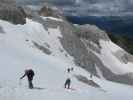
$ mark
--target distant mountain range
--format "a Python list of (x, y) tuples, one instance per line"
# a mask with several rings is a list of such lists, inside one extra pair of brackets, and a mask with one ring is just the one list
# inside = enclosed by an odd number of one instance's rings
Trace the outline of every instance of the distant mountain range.
[(83, 17), (75, 16), (67, 16), (67, 19), (71, 22), (75, 24), (81, 24), (79, 25), (86, 24), (93, 24), (106, 31), (109, 33), (119, 34), (121, 35), (125, 35), (129, 37), (132, 37), (133, 39), (133, 34), (132, 36), (133, 30), (133, 17), (127, 16), (123, 17), (117, 16), (87, 16)]

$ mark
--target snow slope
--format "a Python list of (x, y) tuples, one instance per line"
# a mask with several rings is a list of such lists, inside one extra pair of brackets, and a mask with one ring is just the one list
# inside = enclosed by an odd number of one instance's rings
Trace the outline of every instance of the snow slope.
[[(89, 73), (74, 64), (73, 59), (63, 48), (61, 44), (60, 45), (59, 37), (62, 37), (60, 33), (60, 31), (59, 27), (55, 28), (50, 28), (46, 31), (45, 27), (38, 23), (30, 19), (25, 20), (27, 21), (25, 25), (14, 25), (8, 22), (0, 20), (0, 27), (2, 27), (4, 32), (2, 35), (0, 32), (0, 70), (0, 100), (75, 100), (82, 100), (80, 99), (87, 100), (89, 99), (94, 100), (132, 100), (133, 96), (132, 93), (133, 87), (125, 85), (118, 84), (99, 79), (95, 77), (94, 76), (93, 80), (100, 85), (102, 89), (98, 88), (95, 88), (83, 83), (79, 82), (74, 76), (75, 75), (82, 75), (88, 78), (89, 80)], [(26, 78), (20, 81), (19, 78), (23, 75), (23, 71), (27, 68), (31, 68), (34, 69), (35, 73), (35, 77), (33, 82), (35, 86), (35, 89), (31, 90), (27, 88), (27, 82)], [(41, 51), (34, 46), (33, 41), (37, 43), (46, 47), (49, 45), (48, 49), (52, 52), (49, 56)], [(63, 85), (65, 81), (68, 76), (71, 76), (72, 82), (72, 86), (73, 90), (68, 90), (64, 89)], [(74, 72), (69, 75), (66, 72), (66, 68), (67, 68), (70, 66), (74, 67)], [(63, 52), (59, 51), (63, 49)], [(67, 54), (69, 56), (64, 56)], [(102, 90), (104, 89), (105, 91)]]
[(105, 65), (106, 66), (113, 72), (114, 72), (114, 73), (119, 75), (120, 74), (124, 74), (128, 73), (133, 72), (133, 66), (132, 68), (133, 64), (132, 62), (125, 63), (123, 62), (115, 56), (115, 53), (122, 51), (123, 51), (123, 55), (125, 51), (121, 48), (112, 42), (110, 41), (106, 41), (100, 40), (101, 47), (102, 47), (101, 51), (101, 55), (99, 55), (99, 59), (101, 59)]

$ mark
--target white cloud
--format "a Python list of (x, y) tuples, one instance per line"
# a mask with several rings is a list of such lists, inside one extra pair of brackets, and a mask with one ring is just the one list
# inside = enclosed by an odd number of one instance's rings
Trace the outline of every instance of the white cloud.
[[(132, 13), (133, 11), (133, 0), (23, 0), (23, 2), (29, 2), (33, 4), (45, 2), (51, 3), (57, 5), (58, 7), (65, 8), (64, 11), (66, 13), (70, 13), (70, 14), (75, 12), (80, 15), (81, 13), (81, 15), (88, 14), (92, 14), (93, 11), (95, 13), (99, 14), (97, 13), (106, 14), (104, 15), (108, 14), (112, 14), (112, 13), (116, 14), (120, 13), (121, 14), (128, 13)], [(18, 0), (16, 1), (21, 1), (22, 3), (22, 0)]]

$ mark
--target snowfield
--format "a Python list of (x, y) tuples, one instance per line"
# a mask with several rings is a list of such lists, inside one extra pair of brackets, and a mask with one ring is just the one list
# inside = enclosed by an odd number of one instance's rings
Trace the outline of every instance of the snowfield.
[[(90, 74), (86, 71), (82, 69), (74, 64), (73, 59), (63, 48), (59, 40), (62, 36), (60, 33), (60, 27), (54, 28), (55, 29), (49, 28), (47, 31), (44, 26), (30, 19), (27, 19), (27, 23), (24, 25), (14, 25), (8, 22), (0, 20), (0, 25), (5, 33), (3, 34), (0, 33), (0, 90), (0, 100), (132, 100), (133, 96), (133, 87), (131, 86), (119, 84), (100, 79), (96, 77), (92, 77), (94, 81), (102, 87), (100, 88), (95, 88), (88, 85), (77, 80), (74, 76), (77, 75), (83, 75), (89, 79)], [(104, 55), (100, 56), (102, 60), (104, 60), (106, 64), (110, 64), (109, 68), (117, 73), (131, 71), (133, 70), (129, 67), (127, 68), (121, 67), (117, 67), (119, 61), (110, 53), (117, 51), (118, 48), (112, 44), (109, 43), (112, 47), (117, 48), (106, 52), (108, 48), (106, 46), (109, 44), (101, 41), (102, 46), (102, 55), (104, 51)], [(24, 74), (24, 70), (28, 68), (32, 68), (35, 72), (34, 82), (35, 89), (32, 90), (28, 89), (27, 80), (26, 78), (20, 81), (19, 78)], [(45, 54), (34, 46), (33, 41), (45, 47), (51, 51), (50, 55)], [(72, 81), (72, 89), (70, 90), (64, 89), (64, 83), (67, 77), (71, 77)], [(69, 67), (74, 67), (74, 71), (69, 76), (66, 70)], [(112, 62), (116, 64), (113, 69), (111, 64)], [(111, 55), (111, 57), (107, 57)], [(118, 70), (114, 69), (117, 68)]]
[(45, 20), (49, 20), (48, 19), (57, 21), (62, 22), (63, 20), (58, 18), (50, 17), (43, 17), (45, 16), (41, 17)]
[(133, 64), (132, 62), (125, 63), (123, 62), (115, 56), (115, 52), (116, 53), (121, 51), (124, 52), (124, 50), (112, 42), (110, 41), (105, 41), (101, 40), (100, 42), (101, 48), (102, 46), (101, 55), (97, 55), (100, 57), (98, 58), (102, 60), (106, 67), (107, 66), (113, 73), (114, 71), (114, 73), (119, 75), (120, 74), (124, 74), (128, 73), (133, 72), (133, 66), (132, 68)]

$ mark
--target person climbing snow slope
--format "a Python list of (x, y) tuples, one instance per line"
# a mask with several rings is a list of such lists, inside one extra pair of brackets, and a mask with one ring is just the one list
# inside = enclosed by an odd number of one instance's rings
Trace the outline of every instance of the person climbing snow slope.
[(26, 75), (28, 79), (29, 88), (32, 89), (33, 89), (33, 83), (32, 83), (34, 75), (35, 75), (33, 70), (31, 69), (27, 69), (26, 68), (25, 73), (20, 79), (23, 79)]

